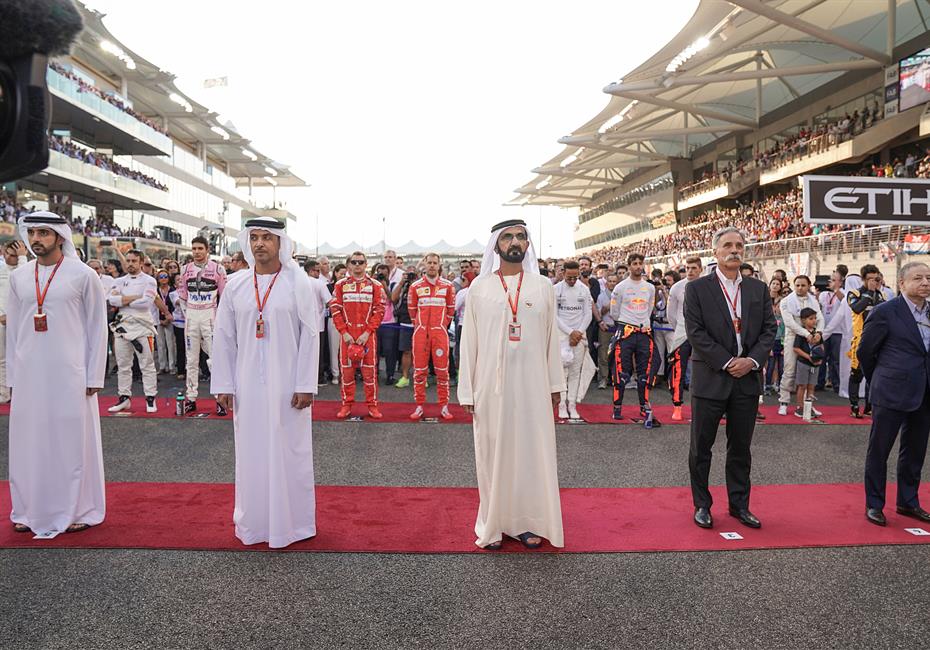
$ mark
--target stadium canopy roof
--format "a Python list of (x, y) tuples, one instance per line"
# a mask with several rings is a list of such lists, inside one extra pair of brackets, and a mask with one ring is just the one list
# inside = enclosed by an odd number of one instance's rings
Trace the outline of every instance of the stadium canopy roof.
[[(252, 186), (306, 186), (305, 182), (284, 165), (256, 151), (249, 140), (241, 135), (228, 123), (220, 123), (218, 114), (187, 96), (175, 84), (176, 76), (161, 69), (137, 54), (118, 40), (102, 23), (105, 15), (76, 2), (84, 21), (84, 30), (72, 49), (72, 56), (115, 84), (124, 79), (128, 85), (128, 92), (135, 110), (158, 122), (163, 122), (172, 137), (193, 146), (200, 142), (205, 145), (208, 157), (228, 164), (228, 170), (223, 169), (241, 185), (247, 185), (251, 180)], [(254, 158), (246, 154), (243, 150), (251, 152)]]
[(692, 18), (672, 40), (640, 66), (603, 90), (612, 96), (604, 110), (558, 142), (567, 146), (560, 154), (532, 170), (537, 175), (519, 189), (511, 204), (556, 205), (566, 207), (587, 205), (596, 194), (622, 184), (629, 173), (642, 168), (665, 166), (670, 157), (688, 157), (690, 151), (730, 134), (757, 129), (767, 114), (850, 71), (877, 71), (892, 63), (893, 45), (902, 44), (929, 30), (930, 5), (923, 0), (701, 0)]

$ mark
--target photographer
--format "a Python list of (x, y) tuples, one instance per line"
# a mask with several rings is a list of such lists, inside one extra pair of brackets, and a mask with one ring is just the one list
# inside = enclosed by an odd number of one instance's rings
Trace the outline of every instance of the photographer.
[(374, 279), (382, 285), (384, 292), (385, 309), (381, 324), (377, 331), (378, 348), (385, 361), (386, 384), (393, 384), (397, 363), (398, 330), (395, 326), (394, 307), (390, 298), (389, 281), (391, 270), (387, 264), (379, 263), (376, 267)]
[(395, 307), (395, 319), (398, 325), (398, 344), (397, 348), (401, 356), (401, 369), (402, 377), (396, 382), (396, 387), (404, 388), (410, 385), (410, 371), (412, 364), (412, 337), (414, 328), (410, 316), (408, 308), (408, 295), (410, 286), (419, 278), (414, 265), (408, 265), (405, 272), (400, 281), (394, 287), (390, 297)]

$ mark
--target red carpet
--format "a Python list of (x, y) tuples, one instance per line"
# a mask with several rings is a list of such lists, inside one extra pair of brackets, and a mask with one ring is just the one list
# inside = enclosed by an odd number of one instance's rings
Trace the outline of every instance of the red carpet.
[[(132, 409), (115, 414), (108, 413), (107, 409), (116, 403), (117, 398), (113, 396), (100, 396), (99, 401), (101, 415), (110, 417), (175, 418), (175, 402), (173, 398), (159, 397), (156, 401), (157, 413), (146, 413), (145, 399), (141, 397), (132, 397)], [(605, 424), (634, 425), (629, 417), (639, 417), (638, 407), (635, 403), (624, 406), (623, 413), (626, 419), (617, 423), (612, 418), (612, 406), (608, 404), (582, 404), (577, 405), (579, 413), (585, 421), (591, 424)], [(870, 425), (870, 418), (854, 419), (848, 415), (849, 409), (845, 406), (819, 406), (824, 415), (820, 420), (821, 424)], [(414, 403), (398, 402), (382, 402), (379, 407), (384, 417), (381, 421), (389, 423), (411, 422), (408, 417), (415, 407)], [(443, 423), (471, 423), (471, 417), (458, 404), (450, 404), (450, 411), (454, 416), (452, 420), (439, 420), (439, 406), (430, 402), (425, 408), (427, 418)], [(328, 400), (317, 400), (314, 405), (313, 418), (319, 421), (334, 421), (341, 402)], [(791, 414), (787, 416), (777, 416), (777, 407), (767, 405), (760, 408), (766, 417), (765, 424), (801, 424), (802, 420)], [(198, 411), (189, 417), (202, 417), (217, 418), (215, 400), (209, 398), (197, 399)], [(655, 416), (664, 424), (677, 424), (671, 418), (673, 406), (669, 405), (657, 405), (654, 410)], [(359, 402), (354, 405), (352, 416), (368, 419), (366, 404)], [(684, 420), (679, 424), (687, 424), (690, 417), (690, 406), (684, 405), (683, 410)], [(10, 405), (0, 405), (0, 415), (9, 415)], [(230, 415), (220, 419), (231, 419)]]
[[(893, 507), (886, 508), (889, 526), (883, 529), (865, 521), (863, 490), (860, 484), (825, 484), (821, 485), (769, 485), (753, 487), (752, 509), (763, 522), (763, 529), (751, 530), (726, 515), (724, 488), (715, 486), (715, 529), (701, 530), (691, 522), (692, 507), (689, 488), (598, 488), (562, 489), (562, 501), (566, 546), (563, 552), (650, 552), (911, 544), (930, 543), (930, 536), (916, 537), (903, 529), (920, 527), (930, 531), (930, 525), (896, 515)], [(459, 488), (353, 487), (318, 486), (317, 537), (288, 547), (291, 551), (427, 553), (457, 553), (482, 552), (474, 546), (473, 527), (477, 506), (477, 489)], [(0, 527), (0, 548), (131, 548), (213, 550), (266, 550), (266, 544), (245, 547), (234, 537), (232, 521), (233, 487), (227, 484), (112, 483), (108, 485), (108, 518), (103, 524), (82, 533), (60, 535), (52, 540), (33, 540), (31, 534), (15, 533), (7, 520)], [(3, 481), (0, 485), (0, 512), (10, 511), (9, 486)], [(524, 551), (518, 542), (506, 540), (504, 551)], [(744, 539), (724, 540), (722, 532), (738, 532)], [(888, 502), (894, 504), (894, 486), (889, 486)], [(930, 488), (922, 490), (925, 503), (930, 503)]]

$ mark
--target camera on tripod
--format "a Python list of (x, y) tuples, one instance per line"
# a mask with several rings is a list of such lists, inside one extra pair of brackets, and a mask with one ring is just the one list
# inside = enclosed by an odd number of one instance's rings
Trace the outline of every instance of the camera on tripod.
[(42, 170), (48, 165), (49, 156), (47, 131), (51, 115), (49, 94), (46, 81), (48, 56), (66, 53), (83, 25), (80, 15), (70, 0), (0, 0), (0, 80), (0, 183), (25, 177)]

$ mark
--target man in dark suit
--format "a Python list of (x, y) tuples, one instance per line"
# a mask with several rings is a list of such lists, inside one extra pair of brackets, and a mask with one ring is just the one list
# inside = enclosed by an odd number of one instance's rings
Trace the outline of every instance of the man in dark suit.
[(897, 513), (929, 523), (930, 515), (919, 506), (918, 491), (930, 430), (930, 324), (928, 297), (930, 293), (930, 268), (924, 262), (911, 262), (902, 266), (899, 275), (901, 295), (874, 308), (865, 322), (857, 352), (860, 365), (869, 383), (873, 417), (865, 468), (866, 516), (871, 523), (882, 526), (887, 525), (884, 514), (887, 460), (900, 430), (901, 437), (897, 469)]
[(689, 463), (696, 524), (703, 528), (711, 528), (713, 524), (711, 513), (712, 498), (708, 488), (712, 451), (721, 417), (726, 415), (727, 452), (726, 479), (730, 514), (749, 527), (758, 528), (762, 525), (749, 509), (751, 454), (750, 449), (762, 386), (762, 370), (774, 345), (777, 327), (767, 286), (756, 278), (740, 276), (745, 241), (743, 235), (737, 228), (727, 227), (715, 233), (712, 239), (718, 266), (710, 273), (689, 283), (685, 291), (684, 314), (687, 336), (692, 348), (692, 375), (691, 386), (692, 412)]

